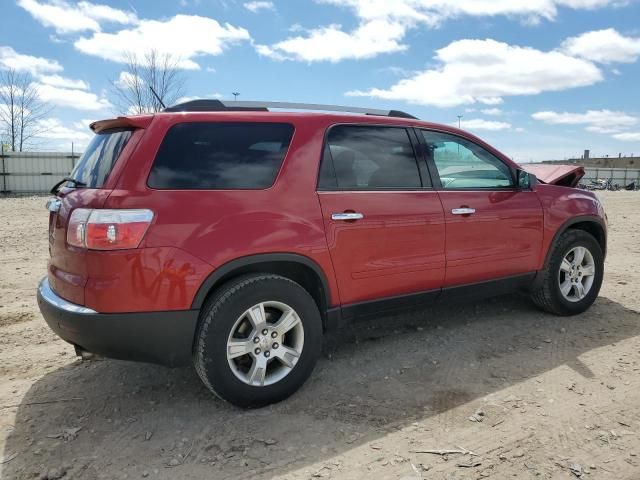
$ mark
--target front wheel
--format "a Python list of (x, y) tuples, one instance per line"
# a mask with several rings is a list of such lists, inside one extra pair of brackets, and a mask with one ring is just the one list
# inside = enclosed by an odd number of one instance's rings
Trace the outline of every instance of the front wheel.
[(578, 314), (586, 310), (593, 304), (599, 293), (603, 279), (604, 271), (604, 257), (600, 246), (593, 236), (583, 230), (569, 230), (561, 235), (551, 254), (550, 260), (545, 270), (541, 272), (543, 276), (541, 288), (532, 293), (532, 299), (537, 306), (544, 310), (557, 315), (567, 316)]
[(258, 407), (283, 400), (298, 390), (310, 375), (321, 352), (322, 338), (322, 325), (320, 315), (314, 300), (306, 290), (298, 284), (284, 277), (270, 274), (257, 274), (240, 277), (226, 284), (211, 297), (204, 306), (194, 348), (194, 362), (197, 372), (204, 383), (211, 391), (221, 398), (241, 407)]

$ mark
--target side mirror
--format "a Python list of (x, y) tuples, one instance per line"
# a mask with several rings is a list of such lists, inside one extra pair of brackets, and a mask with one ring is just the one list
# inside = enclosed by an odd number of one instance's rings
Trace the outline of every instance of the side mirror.
[(520, 169), (516, 170), (517, 182), (517, 187), (520, 189), (525, 189), (530, 190), (534, 189), (535, 185), (537, 184), (537, 180), (536, 176), (530, 173)]

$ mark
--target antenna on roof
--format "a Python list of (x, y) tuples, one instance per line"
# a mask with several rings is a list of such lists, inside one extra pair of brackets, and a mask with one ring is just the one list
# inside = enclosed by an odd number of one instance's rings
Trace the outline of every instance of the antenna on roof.
[(159, 96), (151, 85), (149, 85), (149, 87), (151, 91), (163, 109), (167, 109), (165, 105)]

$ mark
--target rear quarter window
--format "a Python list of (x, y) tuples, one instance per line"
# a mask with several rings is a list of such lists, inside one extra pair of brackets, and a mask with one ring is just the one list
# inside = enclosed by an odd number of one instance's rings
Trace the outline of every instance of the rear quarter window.
[(157, 189), (264, 189), (273, 185), (293, 136), (294, 128), (291, 124), (277, 123), (255, 123), (191, 122), (177, 124), (169, 129), (159, 149), (148, 179), (149, 187)]
[(106, 180), (122, 151), (132, 135), (132, 131), (128, 129), (114, 129), (97, 133), (89, 144), (70, 175), (70, 178), (82, 183), (88, 188), (101, 188)]

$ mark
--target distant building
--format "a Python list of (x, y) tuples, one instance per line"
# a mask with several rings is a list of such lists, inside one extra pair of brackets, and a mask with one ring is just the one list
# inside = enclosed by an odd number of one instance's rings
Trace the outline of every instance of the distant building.
[(575, 164), (582, 165), (586, 167), (603, 168), (625, 168), (640, 169), (640, 156), (625, 156), (619, 155), (615, 157), (592, 157), (589, 150), (585, 150), (584, 154), (582, 158), (575, 158), (563, 160), (552, 160), (544, 161), (541, 163), (562, 164)]

